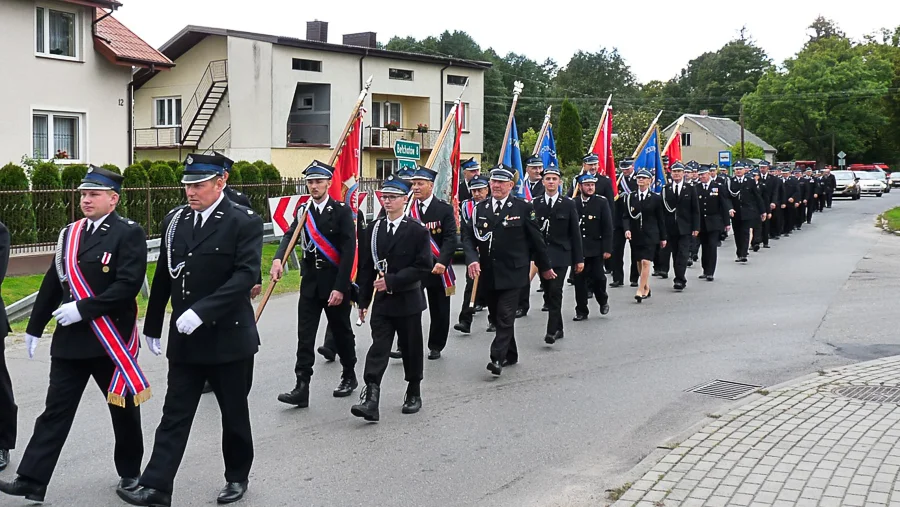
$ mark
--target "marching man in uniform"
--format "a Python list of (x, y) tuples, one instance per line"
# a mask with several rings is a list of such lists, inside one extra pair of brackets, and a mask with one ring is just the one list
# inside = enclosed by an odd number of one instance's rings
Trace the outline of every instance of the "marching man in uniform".
[(686, 272), (690, 255), (691, 241), (699, 235), (700, 227), (700, 216), (699, 203), (695, 187), (686, 182), (684, 177), (685, 168), (679, 161), (671, 165), (671, 179), (663, 189), (662, 198), (665, 211), (665, 226), (668, 240), (665, 248), (661, 248), (661, 270), (667, 274), (669, 269), (670, 260), (674, 260), (674, 289), (680, 291), (687, 286)]
[[(481, 176), (478, 176), (469, 181), (469, 188), (471, 192), (472, 198), (467, 200), (462, 203), (461, 217), (461, 227), (464, 228), (471, 225), (473, 211), (475, 206), (487, 197), (489, 183), (487, 179)], [(471, 326), (476, 308), (470, 308), (471, 299), (473, 290), (474, 279), (467, 274), (465, 290), (458, 324), (454, 325), (454, 329), (467, 334), (471, 332)], [(480, 295), (476, 293), (476, 298), (479, 302), (484, 299)]]
[(171, 301), (172, 312), (168, 332), (168, 386), (162, 417), (156, 432), (153, 452), (135, 490), (117, 490), (118, 496), (131, 505), (161, 507), (170, 507), (175, 477), (184, 454), (205, 381), (209, 380), (222, 414), (222, 443), (226, 482), (216, 501), (221, 504), (236, 502), (244, 496), (254, 455), (248, 401), (259, 338), (250, 293), (260, 273), (263, 230), (262, 220), (252, 210), (231, 202), (224, 194), (224, 160), (221, 156), (192, 154), (187, 157), (182, 179), (188, 203), (175, 209), (164, 218), (161, 229), (165, 232), (160, 245), (160, 254), (150, 293), (144, 329), (151, 351), (159, 352), (167, 304)]
[(412, 178), (413, 200), (409, 207), (410, 215), (424, 224), (430, 235), (430, 247), (434, 260), (431, 276), (426, 278), (423, 283), (427, 298), (430, 317), (430, 326), (428, 340), (429, 360), (439, 359), (447, 342), (450, 326), (450, 296), (455, 293), (455, 274), (452, 268), (452, 261), (457, 245), (456, 221), (453, 206), (433, 196), (433, 190), (437, 172), (420, 165)]
[(147, 258), (146, 237), (140, 225), (116, 214), (123, 177), (104, 169), (91, 166), (79, 187), (81, 194), (80, 206), (85, 217), (65, 227), (60, 233), (55, 259), (43, 279), (26, 332), (26, 341), (29, 357), (33, 358), (40, 337), (51, 317), (56, 317), (57, 324), (51, 344), (50, 381), (44, 411), (36, 421), (33, 435), (25, 451), (13, 482), (0, 481), (0, 491), (13, 496), (23, 496), (29, 500), (42, 502), (73, 422), (85, 387), (92, 377), (107, 399), (115, 437), (115, 465), (120, 478), (117, 491), (136, 489), (143, 453), (143, 442), (139, 404), (151, 397), (150, 387), (137, 362), (139, 343), (136, 297), (140, 291), (145, 275)]
[(607, 315), (610, 309), (608, 302), (607, 281), (603, 262), (611, 257), (613, 230), (610, 205), (605, 197), (595, 194), (596, 175), (584, 174), (579, 177), (578, 182), (581, 187), (580, 195), (575, 199), (576, 209), (580, 217), (580, 228), (584, 257), (584, 270), (575, 276), (575, 292), (576, 304), (574, 322), (586, 320), (589, 314), (588, 299), (588, 284), (589, 284), (600, 307), (600, 314)]
[(379, 408), (381, 383), (388, 364), (393, 340), (396, 333), (407, 384), (407, 391), (401, 411), (405, 414), (417, 413), (422, 407), (420, 386), (423, 375), (423, 338), (421, 316), (426, 307), (422, 282), (432, 271), (434, 263), (428, 230), (418, 221), (404, 214), (409, 186), (399, 178), (393, 175), (383, 182), (382, 197), (385, 215), (369, 224), (365, 238), (360, 240), (360, 262), (359, 281), (360, 291), (359, 316), (364, 322), (371, 302), (372, 308), (370, 321), (372, 344), (367, 354), (364, 375), (365, 387), (360, 395), (360, 402), (350, 408), (353, 415), (372, 422), (380, 420)]
[(332, 183), (334, 168), (315, 160), (304, 171), (306, 186), (310, 193), (310, 200), (298, 210), (293, 223), (282, 238), (270, 271), (271, 280), (278, 281), (283, 274), (282, 259), (298, 225), (299, 217), (306, 211), (300, 245), (303, 252), (301, 264), (301, 281), (297, 327), (298, 338), (297, 359), (295, 366), (296, 384), (292, 391), (277, 395), (280, 402), (303, 408), (309, 405), (309, 387), (315, 360), (315, 344), (321, 314), (324, 310), (335, 349), (340, 358), (343, 371), (340, 383), (333, 393), (334, 397), (348, 397), (358, 385), (355, 370), (356, 361), (355, 338), (350, 322), (351, 306), (350, 298), (351, 276), (355, 256), (356, 238), (352, 210), (342, 202), (330, 198), (328, 191)]
[(698, 173), (701, 181), (696, 187), (698, 197), (700, 214), (700, 231), (698, 238), (701, 248), (701, 263), (703, 272), (698, 278), (713, 282), (717, 264), (717, 249), (721, 237), (730, 227), (730, 220), (734, 215), (731, 202), (727, 195), (728, 191), (724, 185), (712, 179), (709, 166), (700, 166)]
[[(4, 340), (11, 330), (8, 322), (6, 310), (2, 297), (2, 287), (0, 290), (0, 472), (6, 469), (9, 463), (11, 449), (15, 448), (17, 425), (17, 407), (15, 403), (12, 385), (5, 360), (4, 349)], [(0, 287), (4, 280), (8, 265), (11, 240), (9, 232), (6, 226), (0, 221)]]
[(490, 361), (486, 368), (495, 376), (500, 376), (503, 367), (517, 363), (518, 357), (514, 330), (515, 314), (521, 289), (529, 283), (530, 263), (533, 258), (544, 280), (557, 277), (551, 267), (546, 248), (535, 220), (535, 215), (531, 204), (510, 195), (515, 184), (512, 171), (501, 164), (491, 170), (490, 177), (491, 197), (474, 207), (471, 227), (465, 227), (462, 232), (469, 274), (472, 278), (481, 277), (479, 290), (485, 290), (485, 297), (496, 326), (496, 334), (491, 347)]

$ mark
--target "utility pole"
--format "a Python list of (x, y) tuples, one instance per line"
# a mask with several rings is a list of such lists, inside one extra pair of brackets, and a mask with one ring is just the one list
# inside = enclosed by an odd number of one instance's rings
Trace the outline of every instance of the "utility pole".
[(831, 159), (833, 165), (835, 158), (835, 134), (836, 133), (832, 132), (831, 139)]
[(745, 159), (745, 142), (744, 129), (745, 131), (744, 122), (744, 107), (743, 102), (741, 102), (740, 111), (740, 116), (741, 138), (741, 159)]

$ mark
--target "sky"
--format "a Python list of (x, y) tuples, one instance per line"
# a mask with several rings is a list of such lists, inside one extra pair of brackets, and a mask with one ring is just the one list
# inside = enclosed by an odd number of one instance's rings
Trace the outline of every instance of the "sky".
[(618, 48), (640, 82), (671, 79), (694, 58), (707, 51), (714, 51), (738, 36), (742, 25), (777, 65), (796, 53), (808, 39), (806, 27), (819, 15), (835, 20), (843, 31), (856, 40), (883, 27), (900, 27), (900, 3), (895, 0), (815, 0), (761, 0), (743, 3), (724, 1), (626, 1), (614, 2), (559, 0), (538, 3), (464, 0), (453, 2), (406, 2), (342, 0), (256, 0), (249, 2), (218, 0), (122, 0), (123, 6), (114, 16), (156, 48), (189, 24), (305, 38), (306, 22), (316, 19), (329, 22), (329, 43), (341, 43), (343, 34), (370, 31), (376, 32), (378, 41), (385, 43), (393, 36), (422, 38), (449, 30), (465, 30), (484, 48), (493, 47), (497, 53), (515, 52), (541, 62), (550, 57), (562, 67), (577, 50), (596, 51), (602, 48)]

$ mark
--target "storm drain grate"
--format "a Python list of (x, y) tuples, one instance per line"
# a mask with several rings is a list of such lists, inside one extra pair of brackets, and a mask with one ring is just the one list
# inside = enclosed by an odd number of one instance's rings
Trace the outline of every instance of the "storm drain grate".
[(691, 392), (730, 400), (735, 400), (748, 395), (763, 387), (761, 386), (735, 382), (716, 379), (710, 382), (704, 383), (687, 390), (687, 392)]
[(900, 403), (900, 388), (896, 387), (866, 386), (847, 386), (838, 388), (831, 391), (838, 396), (869, 402), (888, 403)]

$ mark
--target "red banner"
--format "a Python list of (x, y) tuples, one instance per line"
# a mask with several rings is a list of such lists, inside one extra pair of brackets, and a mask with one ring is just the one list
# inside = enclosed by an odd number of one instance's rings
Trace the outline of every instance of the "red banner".
[(614, 195), (618, 196), (618, 190), (615, 184), (616, 180), (616, 169), (612, 146), (613, 120), (613, 112), (612, 107), (608, 107), (606, 118), (600, 126), (600, 132), (593, 147), (590, 151), (599, 157), (599, 163), (598, 172), (609, 177), (612, 183)]
[(672, 137), (664, 154), (667, 156), (667, 165), (666, 169), (670, 170), (671, 166), (676, 162), (682, 162), (682, 156), (681, 135), (678, 129), (677, 129), (672, 132)]

